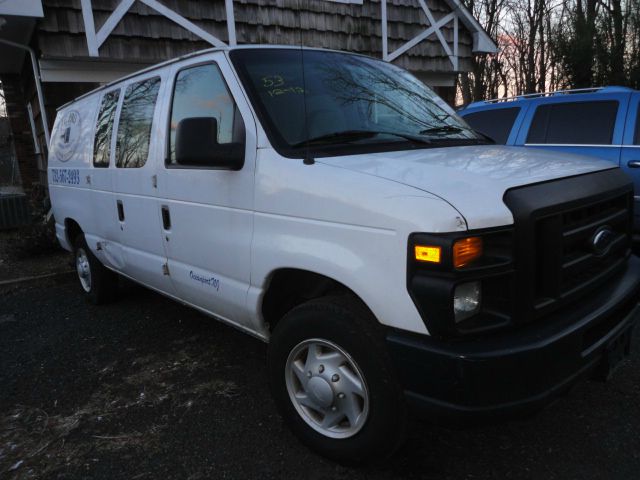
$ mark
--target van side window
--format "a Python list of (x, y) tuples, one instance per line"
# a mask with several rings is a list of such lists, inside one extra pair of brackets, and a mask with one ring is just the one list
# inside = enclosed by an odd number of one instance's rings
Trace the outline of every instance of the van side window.
[(476, 131), (488, 136), (498, 144), (506, 144), (515, 121), (520, 111), (520, 107), (505, 108), (495, 109), (472, 113), (463, 116), (463, 119)]
[(593, 101), (591, 102), (577, 102), (542, 105), (537, 108), (528, 135), (526, 143), (531, 144), (565, 144), (588, 145), (611, 145), (619, 103), (615, 101)]
[(118, 102), (120, 90), (115, 90), (105, 94), (103, 97), (96, 125), (96, 130), (94, 142), (94, 152), (93, 163), (94, 167), (103, 168), (108, 167), (110, 159), (110, 148), (113, 123)]
[(140, 168), (146, 163), (149, 151), (152, 124), (156, 101), (160, 84), (160, 77), (156, 77), (129, 85), (125, 93), (117, 134), (116, 157), (116, 166), (122, 168)]
[(216, 119), (218, 128), (217, 137), (217, 144), (227, 144), (243, 141), (244, 129), (241, 116), (217, 65), (213, 64), (205, 64), (181, 70), (177, 75), (174, 89), (169, 138), (169, 152), (168, 165), (176, 165), (175, 142), (177, 127), (181, 120), (188, 118), (203, 117), (212, 117)]

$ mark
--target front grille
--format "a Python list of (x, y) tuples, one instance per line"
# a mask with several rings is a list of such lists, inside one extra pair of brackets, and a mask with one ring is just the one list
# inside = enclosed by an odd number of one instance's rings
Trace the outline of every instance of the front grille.
[[(630, 252), (633, 197), (633, 186), (629, 179), (619, 168), (618, 168), (510, 189), (505, 193), (504, 200), (514, 217), (515, 299), (512, 319), (515, 325), (539, 320), (564, 307), (579, 301), (587, 305), (596, 291), (610, 285), (626, 266)], [(594, 247), (594, 235), (601, 230), (607, 230), (609, 241)]]
[[(625, 193), (603, 200), (561, 210), (539, 218), (535, 223), (536, 249), (535, 282), (534, 309), (539, 310), (561, 300), (577, 296), (597, 286), (623, 266), (628, 255), (631, 222), (629, 194)], [(611, 232), (608, 249), (604, 252), (596, 252), (593, 243), (595, 235), (604, 228)]]

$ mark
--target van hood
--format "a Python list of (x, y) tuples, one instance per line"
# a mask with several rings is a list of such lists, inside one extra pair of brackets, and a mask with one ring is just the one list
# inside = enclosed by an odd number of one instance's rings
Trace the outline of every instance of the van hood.
[(413, 187), (439, 197), (453, 206), (464, 218), (469, 229), (484, 228), (513, 224), (513, 216), (503, 201), (504, 194), (510, 188), (614, 168), (610, 162), (581, 156), (530, 148), (494, 146), (453, 147), (321, 158), (315, 160), (320, 163), (386, 179)]

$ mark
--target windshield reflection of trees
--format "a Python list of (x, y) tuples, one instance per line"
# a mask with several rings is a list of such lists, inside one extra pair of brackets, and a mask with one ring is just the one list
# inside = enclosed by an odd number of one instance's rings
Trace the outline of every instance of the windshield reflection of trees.
[(128, 168), (138, 168), (143, 166), (146, 162), (149, 150), (149, 145), (152, 123), (156, 100), (161, 80), (157, 77), (130, 85), (126, 91), (118, 128), (116, 154), (117, 159), (116, 163), (117, 167)]
[(324, 63), (315, 67), (322, 74), (317, 77), (310, 75), (311, 79), (320, 77), (325, 95), (331, 95), (344, 106), (350, 106), (357, 111), (363, 105), (367, 113), (367, 120), (376, 123), (376, 112), (379, 117), (384, 107), (395, 114), (387, 126), (396, 131), (405, 131), (409, 127), (417, 133), (423, 130), (450, 126), (460, 128), (463, 132), (446, 132), (447, 137), (458, 138), (476, 138), (448, 112), (437, 104), (434, 98), (435, 94), (401, 70), (356, 58), (349, 58), (343, 55), (335, 56), (324, 55)]

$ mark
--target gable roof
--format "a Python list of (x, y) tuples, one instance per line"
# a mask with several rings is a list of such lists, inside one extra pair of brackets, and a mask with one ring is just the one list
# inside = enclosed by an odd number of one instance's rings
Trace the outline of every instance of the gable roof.
[[(382, 58), (381, 0), (368, 0), (346, 3), (322, 0), (244, 0), (234, 2), (236, 36), (239, 43), (293, 44), (351, 51)], [(130, 0), (125, 14), (99, 48), (99, 59), (123, 62), (155, 63), (212, 46), (192, 32), (178, 25), (143, 2)], [(452, 45), (457, 38), (457, 62), (453, 62), (436, 35), (428, 36), (394, 60), (395, 64), (415, 72), (451, 73), (470, 70), (472, 54), (496, 51), (495, 44), (459, 0), (428, 0), (428, 7), (437, 21), (456, 11), (461, 26), (456, 34), (452, 21), (439, 28), (440, 38)], [(81, 3), (67, 0), (43, 0), (46, 15), (37, 25), (37, 43), (44, 59), (69, 59), (86, 60), (88, 56), (86, 30), (94, 27), (85, 27)], [(422, 33), (430, 24), (423, 11), (424, 0), (386, 0), (388, 45), (390, 51), (396, 50)], [(225, 42), (229, 40), (224, 1), (173, 0), (171, 10), (196, 27)], [(91, 2), (96, 31), (101, 28), (122, 0)]]

